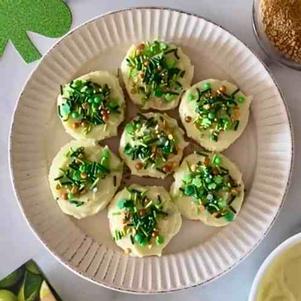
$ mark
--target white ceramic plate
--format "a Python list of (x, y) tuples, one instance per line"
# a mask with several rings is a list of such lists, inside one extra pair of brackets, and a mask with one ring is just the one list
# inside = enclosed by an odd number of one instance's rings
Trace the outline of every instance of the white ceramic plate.
[[(151, 8), (135, 8), (107, 14), (90, 21), (68, 34), (47, 53), (28, 81), (20, 97), (15, 113), (11, 131), (11, 147), (10, 151), (12, 178), (16, 193), (23, 212), (31, 227), (46, 247), (65, 265), (82, 276), (99, 284), (119, 290), (142, 293), (153, 293), (177, 290), (205, 283), (218, 277), (231, 269), (250, 253), (263, 238), (271, 226), (281, 206), (288, 186), (292, 156), (292, 137), (287, 111), (279, 91), (269, 73), (251, 51), (236, 38), (220, 27), (197, 16), (169, 9)], [(116, 71), (126, 51), (131, 44), (143, 40), (150, 40), (156, 38), (171, 41), (181, 46), (190, 57), (195, 67), (194, 82), (208, 78), (226, 79), (235, 82), (246, 94), (254, 96), (249, 124), (241, 138), (227, 150), (226, 154), (239, 165), (243, 173), (247, 191), (244, 205), (236, 221), (224, 228), (212, 228), (193, 221), (184, 221), (181, 231), (166, 248), (163, 256), (140, 259), (127, 257), (115, 245), (111, 239), (105, 210), (93, 217), (78, 221), (63, 214), (51, 196), (47, 179), (49, 165), (54, 155), (70, 137), (66, 135), (56, 114), (56, 97), (59, 92), (59, 85), (89, 71), (100, 69)], [(108, 141), (115, 150), (118, 144), (116, 138)], [(130, 115), (134, 114), (134, 107), (130, 105)], [(150, 182), (139, 179), (140, 183)], [(169, 178), (164, 185), (171, 183)]]

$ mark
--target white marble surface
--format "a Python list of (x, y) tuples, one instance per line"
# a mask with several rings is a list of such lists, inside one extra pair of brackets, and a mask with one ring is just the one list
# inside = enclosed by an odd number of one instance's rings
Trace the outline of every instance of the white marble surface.
[[(146, 0), (68, 0), (73, 12), (73, 28), (90, 18), (108, 11), (134, 6), (167, 6), (177, 8), (204, 16), (221, 25), (232, 32), (258, 54), (269, 66), (281, 88), (288, 103), (294, 126), (295, 142), (295, 159), (293, 181), (285, 204), (273, 228), (266, 238), (256, 250), (236, 268), (223, 277), (203, 287), (198, 287), (171, 294), (142, 297), (144, 300), (184, 300), (188, 301), (201, 300), (212, 301), (223, 300), (240, 301), (247, 300), (249, 290), (256, 271), (261, 263), (274, 247), (289, 236), (301, 230), (301, 186), (299, 182), (301, 178), (301, 162), (300, 158), (301, 134), (301, 73), (279, 66), (268, 61), (259, 48), (252, 31), (251, 22), (252, 0), (244, 0)], [(14, 107), (19, 93), (26, 79), (38, 62), (26, 65), (10, 44), (0, 60), (0, 188), (1, 193), (0, 204), (0, 278), (29, 258), (35, 258), (41, 266), (57, 290), (65, 301), (90, 301), (98, 299), (103, 300), (141, 300), (141, 297), (116, 292), (97, 286), (78, 277), (58, 263), (40, 244), (28, 227), (20, 212), (15, 199), (9, 177), (7, 150), (10, 124)], [(44, 53), (57, 41), (33, 34), (32, 36), (41, 52)]]

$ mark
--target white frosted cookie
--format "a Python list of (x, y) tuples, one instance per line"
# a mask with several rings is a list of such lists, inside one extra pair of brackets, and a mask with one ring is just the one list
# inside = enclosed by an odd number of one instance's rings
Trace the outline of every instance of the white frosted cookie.
[(134, 184), (125, 188), (116, 195), (110, 204), (108, 211), (108, 215), (111, 233), (117, 245), (124, 250), (127, 255), (140, 257), (154, 255), (160, 256), (162, 251), (173, 237), (177, 234), (180, 229), (182, 221), (181, 216), (177, 208), (173, 203), (168, 193), (163, 187), (155, 186), (143, 186)]
[(251, 98), (245, 95), (233, 84), (226, 81), (222, 81), (214, 79), (208, 79), (195, 84), (184, 93), (179, 108), (179, 113), (183, 124), (186, 130), (188, 136), (192, 138), (202, 146), (208, 150), (220, 152), (229, 147), (243, 132), (248, 122)]
[(171, 187), (170, 194), (178, 207), (182, 215), (188, 219), (199, 220), (207, 225), (214, 226), (224, 226), (233, 221), (239, 212), (243, 202), (244, 196), (244, 185), (241, 173), (237, 166), (222, 154), (202, 153), (195, 153), (186, 157), (174, 174), (174, 182)]
[(80, 139), (101, 140), (112, 136), (116, 136), (118, 127), (124, 118), (125, 103), (123, 93), (117, 78), (112, 74), (106, 71), (94, 71), (73, 80), (69, 83), (61, 87), (61, 92), (57, 99), (58, 111), (59, 116), (67, 133), (76, 139)]
[(169, 174), (178, 166), (183, 155), (183, 151), (187, 144), (184, 139), (183, 135), (183, 131), (178, 125), (177, 121), (166, 114), (158, 113), (146, 113), (138, 115), (126, 125), (120, 140), (120, 147), (119, 149), (120, 155), (130, 169), (133, 175), (154, 177), (159, 178), (164, 178)]
[(153, 41), (151, 42), (142, 42), (137, 45), (132, 45), (128, 51), (121, 65), (121, 72), (126, 89), (132, 101), (143, 109), (147, 109), (168, 110), (174, 108), (178, 105), (182, 92), (190, 86), (193, 76), (194, 69), (188, 56), (183, 52), (181, 48), (173, 44), (161, 41)]
[(105, 208), (116, 192), (120, 184), (122, 175), (123, 167), (122, 163), (118, 157), (110, 151), (107, 146), (103, 147), (88, 141), (78, 141), (74, 140), (62, 147), (53, 160), (49, 173), (49, 180), (50, 186), (53, 196), (64, 213), (71, 215), (78, 219), (93, 215)]

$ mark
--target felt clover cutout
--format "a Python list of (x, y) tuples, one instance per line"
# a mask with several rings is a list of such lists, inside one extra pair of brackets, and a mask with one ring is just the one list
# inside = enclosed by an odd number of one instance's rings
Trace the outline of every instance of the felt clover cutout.
[(11, 42), (27, 63), (33, 62), (41, 57), (40, 53), (28, 36), (27, 32), (32, 32), (53, 38), (62, 36), (65, 33), (70, 29), (72, 21), (72, 16), (69, 7), (61, 0), (0, 0), (0, 55), (1, 57), (9, 40)]

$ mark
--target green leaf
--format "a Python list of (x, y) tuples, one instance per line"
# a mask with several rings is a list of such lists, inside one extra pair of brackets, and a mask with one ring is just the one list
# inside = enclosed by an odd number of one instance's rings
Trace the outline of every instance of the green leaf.
[(5, 0), (1, 0), (0, 5), (0, 56), (3, 54), (6, 44), (10, 40), (26, 62), (29, 63), (41, 57), (41, 55), (28, 36), (27, 32), (34, 32), (49, 37), (59, 37), (67, 32), (70, 28), (72, 20), (71, 12), (66, 4), (61, 0), (25, 0), (19, 1)]

